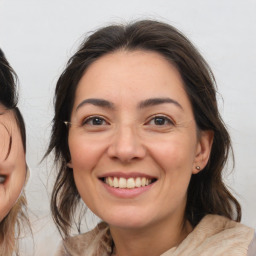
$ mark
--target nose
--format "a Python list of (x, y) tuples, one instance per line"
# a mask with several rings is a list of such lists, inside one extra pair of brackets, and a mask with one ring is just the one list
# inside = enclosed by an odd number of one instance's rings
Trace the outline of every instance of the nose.
[(126, 162), (127, 163), (132, 161), (133, 160), (140, 159), (144, 158), (146, 154), (146, 150), (142, 143), (136, 131), (136, 130), (131, 127), (121, 127), (113, 136), (113, 138), (109, 146), (108, 151), (108, 156), (113, 159), (117, 159), (122, 162)]

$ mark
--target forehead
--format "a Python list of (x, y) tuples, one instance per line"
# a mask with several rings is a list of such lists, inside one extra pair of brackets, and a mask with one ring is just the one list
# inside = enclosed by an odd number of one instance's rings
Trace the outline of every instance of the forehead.
[(139, 50), (133, 51), (121, 50), (103, 56), (90, 65), (80, 80), (76, 91), (75, 104), (76, 105), (85, 98), (96, 97), (108, 97), (118, 99), (122, 99), (128, 96), (133, 96), (134, 99), (140, 98), (163, 97), (167, 95), (179, 98), (185, 98), (188, 100), (187, 95), (184, 89), (183, 81), (180, 74), (176, 68), (167, 60), (163, 56), (156, 52)]
[(14, 113), (12, 109), (7, 109), (4, 105), (0, 103), (0, 122), (2, 122), (6, 123), (6, 125), (12, 124), (16, 124), (15, 114)]

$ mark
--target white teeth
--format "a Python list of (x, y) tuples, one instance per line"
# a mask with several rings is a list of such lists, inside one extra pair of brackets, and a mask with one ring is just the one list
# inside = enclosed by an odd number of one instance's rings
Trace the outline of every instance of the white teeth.
[(111, 186), (113, 186), (113, 182), (112, 178), (108, 177), (108, 184)]
[(121, 177), (119, 180), (119, 188), (126, 188), (127, 187), (126, 184), (126, 179)]
[(6, 177), (1, 175), (0, 176), (0, 184), (4, 183), (6, 179)]
[(106, 184), (107, 184), (111, 187), (120, 188), (128, 188), (130, 189), (142, 187), (146, 186), (152, 183), (152, 180), (145, 177), (140, 177), (132, 178), (132, 177), (127, 179), (123, 177), (117, 178), (119, 177), (106, 177), (104, 180)]
[(141, 187), (141, 178), (137, 177), (139, 178), (136, 178), (135, 185), (137, 187)]
[(113, 182), (113, 186), (117, 188), (119, 187), (119, 182), (117, 177), (114, 177)]
[(107, 177), (105, 181), (106, 183), (107, 184), (111, 186), (113, 186), (113, 181), (111, 177)]
[(128, 179), (127, 180), (127, 188), (134, 188), (135, 186), (135, 182), (134, 178), (130, 178)]

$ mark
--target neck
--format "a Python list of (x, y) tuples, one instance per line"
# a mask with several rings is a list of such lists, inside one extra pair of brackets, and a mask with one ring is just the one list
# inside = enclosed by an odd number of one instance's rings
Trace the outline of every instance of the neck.
[(169, 223), (164, 222), (162, 223), (157, 223), (153, 226), (140, 228), (141, 229), (124, 229), (111, 226), (110, 227), (111, 234), (113, 238), (115, 246), (115, 256), (136, 256), (147, 255), (158, 256), (165, 252), (171, 248), (176, 246), (180, 244), (192, 230), (192, 227), (190, 223), (181, 219), (181, 220)]

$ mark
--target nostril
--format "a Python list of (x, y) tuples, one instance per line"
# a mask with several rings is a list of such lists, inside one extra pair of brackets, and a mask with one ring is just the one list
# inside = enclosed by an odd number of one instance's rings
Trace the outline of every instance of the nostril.
[(134, 131), (133, 127), (127, 126), (122, 126), (116, 133), (115, 135), (110, 142), (109, 145), (107, 152), (109, 157), (114, 160), (118, 160), (124, 162), (130, 162), (134, 160), (142, 159), (146, 154), (146, 151), (144, 146), (142, 142), (139, 137), (139, 136), (136, 135), (136, 131)]
[(144, 151), (144, 150), (133, 147), (134, 148), (126, 148), (119, 147), (115, 148), (111, 148), (108, 150), (108, 154), (111, 159), (114, 160), (128, 163), (131, 162), (144, 158), (144, 157), (146, 154)]

